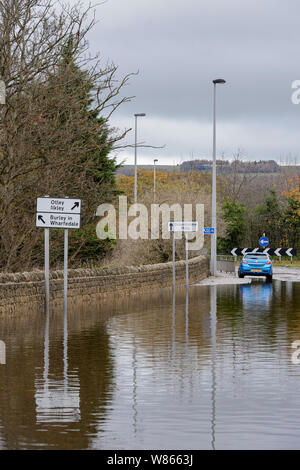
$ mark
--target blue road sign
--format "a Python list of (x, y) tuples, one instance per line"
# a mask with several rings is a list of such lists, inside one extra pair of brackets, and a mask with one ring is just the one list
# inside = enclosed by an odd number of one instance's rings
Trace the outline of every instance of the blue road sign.
[(259, 244), (263, 247), (264, 247), (268, 246), (269, 242), (269, 239), (266, 237), (261, 237), (259, 240)]
[(215, 230), (213, 227), (207, 227), (203, 229), (203, 233), (206, 234), (214, 234)]

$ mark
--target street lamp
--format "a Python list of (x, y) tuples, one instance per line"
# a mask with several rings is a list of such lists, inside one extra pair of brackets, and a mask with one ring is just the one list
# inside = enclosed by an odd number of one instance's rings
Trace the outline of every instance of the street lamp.
[(134, 202), (136, 205), (137, 201), (137, 118), (146, 116), (146, 114), (144, 113), (136, 113), (138, 114), (134, 114), (135, 118), (135, 151), (134, 170)]
[(214, 234), (212, 234), (211, 243), (211, 275), (216, 276), (217, 270), (217, 244), (216, 209), (216, 84), (224, 84), (227, 82), (223, 79), (216, 79), (212, 81), (214, 85), (213, 104), (213, 155), (212, 178), (212, 226), (214, 229)]
[(153, 174), (153, 179), (154, 177), (153, 184), (153, 189), (154, 197), (154, 201), (155, 203), (156, 195), (156, 169), (155, 165), (158, 161), (158, 159), (154, 159)]

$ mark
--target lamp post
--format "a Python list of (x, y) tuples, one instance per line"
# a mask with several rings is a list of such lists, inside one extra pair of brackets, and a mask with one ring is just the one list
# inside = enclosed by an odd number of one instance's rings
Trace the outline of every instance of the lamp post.
[(136, 205), (137, 201), (137, 118), (146, 116), (146, 114), (144, 113), (138, 113), (134, 115), (135, 117), (135, 150), (134, 169), (134, 202)]
[(224, 84), (227, 82), (223, 79), (216, 79), (212, 81), (214, 85), (213, 102), (213, 155), (212, 178), (212, 227), (214, 227), (214, 234), (212, 234), (211, 243), (211, 275), (216, 276), (217, 270), (217, 263), (216, 259), (217, 255), (217, 238), (216, 215), (216, 84)]
[(156, 169), (155, 165), (158, 161), (158, 159), (154, 159), (153, 172), (153, 187), (154, 201), (155, 203), (156, 195)]

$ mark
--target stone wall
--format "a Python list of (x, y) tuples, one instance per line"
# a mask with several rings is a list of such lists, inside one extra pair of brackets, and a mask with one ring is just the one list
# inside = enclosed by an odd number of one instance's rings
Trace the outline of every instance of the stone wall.
[[(111, 268), (75, 269), (69, 269), (69, 286), (68, 293), (69, 297), (97, 295), (103, 297), (113, 294), (118, 295), (127, 295), (136, 292), (145, 292), (157, 288), (168, 287), (172, 285), (172, 262), (151, 265)], [(2, 308), (12, 305), (44, 301), (45, 288), (43, 271), (20, 273), (0, 274), (0, 307)], [(189, 259), (189, 267), (190, 283), (200, 280), (208, 276), (209, 268), (208, 259), (204, 255)], [(51, 298), (56, 300), (63, 298), (63, 271), (52, 271), (51, 275), (50, 286)], [(177, 261), (176, 266), (176, 285), (185, 284), (185, 261)]]

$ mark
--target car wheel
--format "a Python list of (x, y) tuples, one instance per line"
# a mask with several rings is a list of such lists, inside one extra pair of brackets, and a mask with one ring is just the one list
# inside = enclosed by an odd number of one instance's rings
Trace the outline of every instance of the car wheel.
[(244, 278), (244, 274), (241, 274), (239, 271), (238, 274), (239, 279), (240, 278)]
[(267, 279), (266, 277), (267, 281), (268, 282), (272, 282), (272, 275), (267, 275)]

